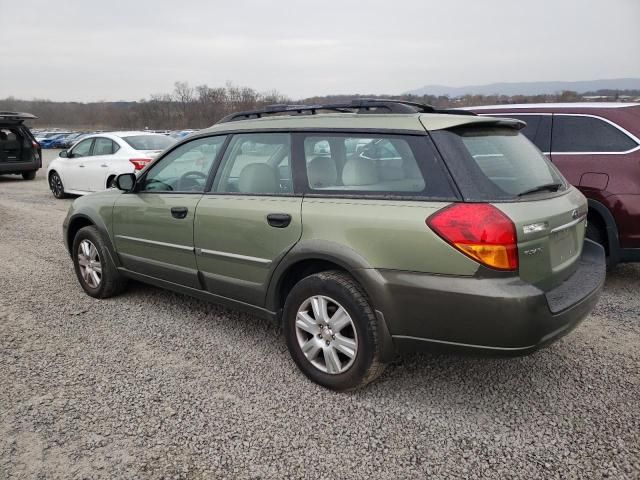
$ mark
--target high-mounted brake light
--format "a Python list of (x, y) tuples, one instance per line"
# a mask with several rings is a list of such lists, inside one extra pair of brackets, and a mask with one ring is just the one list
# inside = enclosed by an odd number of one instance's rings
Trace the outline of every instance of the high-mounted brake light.
[(484, 265), (499, 270), (516, 270), (518, 266), (517, 237), (514, 224), (507, 216), (495, 207), (489, 204), (455, 203), (435, 213), (426, 219), (426, 224), (436, 233), (448, 243), (466, 255)]
[(133, 164), (136, 171), (142, 170), (151, 160), (152, 159), (146, 158), (133, 158), (128, 160)]

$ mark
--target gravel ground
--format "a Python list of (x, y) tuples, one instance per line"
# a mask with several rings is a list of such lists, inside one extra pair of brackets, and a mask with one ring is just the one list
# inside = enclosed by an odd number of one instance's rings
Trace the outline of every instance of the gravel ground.
[(296, 369), (275, 326), (265, 321), (137, 283), (120, 297), (99, 301), (85, 295), (75, 279), (71, 262), (61, 242), (61, 224), (71, 200), (58, 201), (48, 192), (43, 169), (31, 183), (7, 176), (0, 179), (0, 478), (418, 478), (640, 478), (640, 265), (623, 265), (610, 274), (601, 301), (591, 316), (568, 337), (528, 357), (502, 358), (436, 353), (407, 358), (394, 362), (377, 382), (357, 393), (337, 394), (311, 384)]

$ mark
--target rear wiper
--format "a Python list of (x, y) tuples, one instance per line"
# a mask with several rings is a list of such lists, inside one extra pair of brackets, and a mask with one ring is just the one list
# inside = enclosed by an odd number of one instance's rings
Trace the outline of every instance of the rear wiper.
[(556, 192), (562, 185), (561, 183), (550, 183), (546, 184), (540, 185), (522, 192), (517, 195), (518, 197), (530, 194), (539, 192), (546, 191)]

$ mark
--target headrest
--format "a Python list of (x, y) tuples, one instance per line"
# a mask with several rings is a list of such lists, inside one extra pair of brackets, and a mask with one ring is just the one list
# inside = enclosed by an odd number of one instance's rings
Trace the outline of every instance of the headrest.
[(278, 193), (279, 189), (278, 185), (278, 181), (275, 169), (266, 163), (253, 163), (245, 166), (240, 173), (238, 181), (238, 188), (241, 193)]
[(307, 173), (309, 184), (311, 188), (323, 188), (335, 186), (337, 182), (337, 170), (335, 161), (331, 157), (323, 156), (316, 156), (307, 164)]
[(379, 179), (376, 167), (372, 161), (368, 159), (360, 157), (354, 157), (346, 162), (342, 174), (343, 185), (348, 186), (357, 186), (370, 185), (378, 183)]

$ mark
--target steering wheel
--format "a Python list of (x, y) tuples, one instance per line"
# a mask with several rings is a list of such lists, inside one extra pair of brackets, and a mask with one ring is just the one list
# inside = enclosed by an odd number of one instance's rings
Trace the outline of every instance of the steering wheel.
[(178, 190), (183, 191), (189, 188), (193, 190), (193, 187), (199, 186), (195, 180), (198, 178), (204, 179), (206, 182), (208, 175), (200, 171), (188, 171), (180, 176), (178, 183)]

